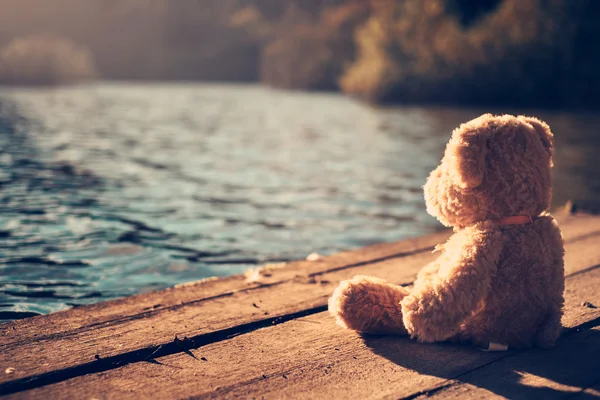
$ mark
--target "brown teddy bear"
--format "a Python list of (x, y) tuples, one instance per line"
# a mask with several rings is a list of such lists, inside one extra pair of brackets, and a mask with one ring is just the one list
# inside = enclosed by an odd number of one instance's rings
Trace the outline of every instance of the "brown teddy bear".
[(485, 114), (460, 126), (453, 132), (440, 165), (431, 173), (424, 187), (427, 211), (443, 224), (454, 228), (454, 233), (442, 247), (441, 256), (420, 271), (412, 288), (397, 286), (375, 277), (357, 276), (340, 284), (329, 301), (329, 310), (342, 327), (365, 333), (382, 334), (407, 334), (423, 342), (445, 341), (468, 342), (487, 349), (523, 348), (532, 346), (551, 347), (560, 334), (564, 284), (564, 247), (560, 231), (553, 217), (547, 213), (551, 198), (551, 173), (553, 149), (553, 136), (547, 124), (533, 117)]

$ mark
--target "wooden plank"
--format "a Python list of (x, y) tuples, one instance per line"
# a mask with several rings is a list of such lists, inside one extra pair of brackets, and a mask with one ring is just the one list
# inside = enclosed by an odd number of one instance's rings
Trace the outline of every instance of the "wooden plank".
[[(67, 369), (66, 376), (76, 374), (72, 369), (81, 366), (90, 367), (101, 362), (108, 364), (141, 360), (147, 357), (178, 352), (182, 346), (198, 347), (207, 343), (224, 339), (229, 335), (236, 334), (282, 321), (277, 318), (287, 319), (324, 310), (327, 299), (339, 281), (357, 274), (372, 274), (397, 283), (410, 283), (420, 268), (436, 256), (426, 251), (410, 251), (395, 253), (380, 246), (369, 254), (401, 254), (395, 258), (383, 257), (384, 261), (372, 264), (362, 262), (350, 263), (347, 257), (340, 267), (324, 269), (311, 263), (300, 263), (299, 268), (285, 271), (286, 279), (275, 283), (231, 292), (225, 296), (219, 296), (150, 311), (64, 332), (51, 331), (48, 335), (31, 333), (35, 325), (19, 330), (19, 322), (12, 324), (12, 329), (6, 329), (0, 349), (0, 365), (13, 365), (15, 370), (12, 374), (0, 376), (0, 384), (22, 385), (29, 378), (53, 381), (46, 374)], [(578, 253), (583, 254), (600, 232), (600, 219), (571, 217), (566, 220), (564, 231), (566, 240), (575, 240)], [(423, 244), (430, 243), (425, 238), (419, 241), (397, 246), (393, 249), (415, 249), (415, 243)], [(98, 369), (110, 369), (113, 365), (104, 365)], [(428, 240), (439, 240), (438, 234)], [(174, 338), (188, 340), (183, 344)], [(0, 386), (0, 393), (8, 388)], [(587, 260), (588, 265), (593, 265), (593, 260)], [(287, 279), (292, 274), (297, 277)]]
[[(268, 320), (326, 304), (326, 287), (333, 284), (327, 280), (330, 274), (339, 274), (346, 269), (367, 264), (375, 260), (395, 260), (421, 253), (428, 255), (433, 246), (448, 237), (448, 232), (442, 232), (422, 238), (412, 239), (398, 243), (374, 245), (354, 252), (345, 252), (314, 262), (301, 261), (275, 271), (257, 284), (248, 285), (244, 276), (238, 276), (196, 285), (190, 285), (69, 310), (45, 316), (35, 317), (0, 325), (0, 366), (19, 360), (20, 368), (10, 375), (0, 375), (0, 384), (8, 381), (72, 366), (96, 360), (96, 354), (106, 357), (171, 343), (175, 336), (191, 338), (258, 320)], [(275, 289), (283, 297), (278, 301), (272, 296), (266, 296), (271, 302), (263, 302), (263, 297)], [(405, 278), (410, 280), (413, 274), (407, 273)], [(320, 285), (324, 285), (320, 290), (313, 290)], [(29, 354), (30, 358), (22, 356)]]
[[(398, 258), (420, 252), (425, 252), (442, 242), (449, 236), (449, 232), (445, 231), (423, 237), (405, 240), (398, 242), (377, 244), (353, 251), (343, 252), (314, 261), (299, 261), (290, 263), (284, 268), (274, 270), (270, 276), (262, 276), (259, 282), (250, 283), (243, 274), (214, 280), (204, 280), (157, 291), (65, 310), (48, 315), (33, 317), (0, 325), (0, 346), (40, 340), (47, 333), (54, 335), (61, 333), (89, 328), (95, 328), (104, 324), (113, 324), (127, 321), (131, 318), (145, 317), (174, 308), (217, 298), (224, 298), (238, 291), (244, 291), (293, 280), (298, 276), (314, 276), (332, 270), (350, 268), (354, 265), (384, 260), (390, 258)], [(583, 231), (592, 231), (592, 227), (585, 226)], [(19, 335), (13, 335), (11, 331), (19, 329)], [(572, 217), (567, 222), (575, 221)]]
[[(54, 336), (61, 333), (69, 332), (74, 335), (78, 330), (93, 329), (103, 325), (125, 323), (132, 319), (149, 317), (173, 308), (183, 307), (190, 303), (198, 303), (217, 298), (224, 298), (238, 291), (250, 290), (267, 285), (274, 285), (301, 277), (311, 277), (321, 275), (328, 271), (348, 269), (358, 264), (375, 262), (391, 258), (397, 258), (428, 250), (437, 244), (445, 241), (450, 234), (448, 230), (423, 237), (405, 240), (399, 242), (377, 244), (353, 251), (344, 252), (323, 258), (315, 262), (301, 261), (290, 263), (284, 268), (274, 270), (270, 276), (262, 276), (259, 282), (250, 285), (243, 275), (238, 275), (211, 281), (201, 281), (197, 284), (192, 284), (75, 308), (43, 316), (29, 318), (0, 325), (0, 351), (3, 345), (16, 345), (30, 341), (38, 341), (50, 335)], [(570, 214), (560, 210), (556, 215), (566, 240), (588, 234), (595, 234), (600, 224), (600, 217), (593, 217), (588, 215)], [(12, 333), (16, 330), (20, 331), (17, 336)]]
[[(19, 328), (8, 333), (16, 339), (0, 347), (0, 365), (16, 365), (16, 371), (9, 376), (0, 376), (0, 383), (97, 361), (97, 356), (107, 358), (123, 354), (125, 359), (133, 352), (146, 348), (146, 355), (153, 353), (159, 346), (174, 345), (174, 338), (189, 338), (193, 346), (202, 344), (204, 340), (218, 340), (204, 336), (236, 326), (241, 333), (246, 329), (243, 324), (252, 324), (258, 321), (266, 326), (280, 317), (289, 316), (319, 307), (324, 309), (327, 299), (337, 282), (345, 276), (345, 270), (335, 270), (315, 278), (304, 277), (272, 286), (264, 286), (250, 290), (240, 290), (223, 297), (212, 298), (205, 301), (186, 303), (184, 307), (173, 307), (108, 323), (71, 331), (43, 336), (36, 340), (19, 341)], [(410, 268), (403, 269), (398, 275), (406, 282), (411, 282), (419, 267), (433, 258), (428, 251), (408, 258)], [(388, 269), (398, 270), (398, 259), (384, 261), (380, 264)], [(364, 272), (367, 266), (358, 266), (358, 272)], [(139, 358), (143, 355), (132, 355)], [(239, 333), (235, 331), (227, 334)]]
[[(119, 325), (124, 325), (125, 335), (135, 336), (146, 330), (142, 336), (147, 340), (142, 346), (156, 346), (171, 342), (175, 335), (191, 337), (193, 333), (199, 335), (258, 318), (266, 312), (270, 315), (284, 315), (307, 308), (323, 306), (330, 290), (325, 283), (331, 278), (335, 284), (340, 279), (347, 277), (343, 271), (347, 268), (333, 268), (334, 272), (318, 277), (319, 287), (315, 289), (314, 281), (304, 279), (288, 281), (278, 289), (285, 299), (294, 298), (289, 306), (281, 302), (281, 297), (277, 298), (274, 304), (261, 304), (263, 294), (273, 292), (260, 286), (255, 294), (250, 290), (233, 293), (227, 298), (227, 302), (235, 302), (235, 313), (240, 314), (242, 320), (234, 318), (226, 319), (222, 317), (222, 306), (224, 299), (218, 298), (210, 299), (211, 308), (202, 302), (187, 303), (184, 311), (182, 306), (166, 310), (171, 312), (165, 315), (165, 308), (127, 318), (119, 318), (115, 324), (100, 325), (96, 324), (63, 334), (52, 332), (49, 338), (34, 333), (32, 338), (27, 338), (28, 329), (13, 329), (13, 336), (19, 341), (7, 342), (0, 358), (3, 362), (24, 353), (36, 354), (36, 359), (31, 362), (35, 368), (44, 372), (44, 365), (49, 369), (72, 366), (67, 361), (75, 357), (71, 348), (71, 343), (85, 343), (85, 348), (76, 348), (79, 362), (87, 362), (97, 355), (107, 357), (145, 347), (127, 347), (119, 339), (127, 342), (119, 330)], [(380, 272), (376, 268), (367, 272), (386, 277), (397, 277), (402, 278), (399, 282), (407, 282), (412, 278), (418, 269), (432, 258), (430, 254), (424, 253), (416, 257), (412, 257), (409, 262), (403, 264), (400, 273), (396, 272), (399, 260), (389, 260), (380, 264), (389, 270)], [(588, 224), (572, 224), (576, 229), (566, 229), (574, 232), (565, 236), (580, 234), (579, 238), (594, 233), (595, 224), (590, 224), (588, 219), (583, 219)], [(110, 337), (112, 346), (100, 346), (94, 348), (95, 343)], [(17, 371), (11, 379), (27, 376), (26, 366), (19, 369), (21, 376)], [(51, 351), (53, 345), (60, 350), (64, 349), (69, 354), (63, 354)], [(259, 305), (262, 310), (250, 309), (251, 304)], [(359, 268), (349, 275), (366, 272)], [(161, 322), (156, 329), (152, 324), (152, 320)], [(184, 317), (189, 311), (193, 314), (191, 320)], [(239, 308), (236, 304), (246, 304), (247, 308)], [(215, 306), (220, 309), (221, 313), (215, 313)], [(135, 340), (134, 345), (140, 346), (139, 342)], [(201, 324), (200, 332), (196, 322)], [(45, 358), (45, 354), (50, 354), (50, 358)]]
[[(109, 371), (78, 377), (25, 392), (17, 393), (14, 398), (93, 397), (101, 398), (146, 397), (176, 397), (201, 396), (213, 398), (261, 397), (270, 398), (347, 398), (362, 398), (411, 397), (423, 390), (433, 390), (446, 385), (448, 381), (513, 353), (485, 353), (470, 347), (445, 344), (425, 345), (405, 338), (385, 337), (362, 338), (336, 326), (328, 313), (323, 312), (215, 343), (184, 353), (178, 353), (146, 362), (137, 362)], [(600, 305), (600, 266), (590, 270), (588, 250), (596, 238), (589, 238), (567, 245), (568, 264), (571, 275), (567, 280), (564, 325), (572, 329), (600, 323), (600, 309), (581, 306), (586, 302)]]
[(531, 399), (565, 399), (579, 393), (600, 380), (600, 328), (596, 327), (570, 336), (563, 339), (558, 347), (548, 350), (533, 350), (509, 355), (505, 358), (464, 375), (434, 393), (428, 393), (427, 398), (448, 399), (473, 399), (490, 398)]

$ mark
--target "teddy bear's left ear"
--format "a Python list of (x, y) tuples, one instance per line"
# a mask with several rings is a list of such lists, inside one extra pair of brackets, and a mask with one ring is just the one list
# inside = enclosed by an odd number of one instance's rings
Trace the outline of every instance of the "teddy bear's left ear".
[(488, 135), (476, 124), (467, 123), (462, 125), (454, 131), (452, 137), (447, 146), (445, 156), (448, 161), (449, 174), (454, 183), (458, 186), (464, 189), (471, 189), (477, 187), (482, 183), (485, 173)]

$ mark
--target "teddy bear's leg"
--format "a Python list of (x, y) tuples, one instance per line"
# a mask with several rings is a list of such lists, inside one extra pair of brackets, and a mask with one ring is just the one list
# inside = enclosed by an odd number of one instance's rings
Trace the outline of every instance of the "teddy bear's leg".
[(478, 235), (469, 235), (462, 231), (451, 238), (445, 254), (440, 265), (445, 270), (442, 277), (439, 272), (429, 280), (422, 280), (416, 283), (409, 294), (401, 302), (403, 321), (408, 333), (422, 342), (433, 342), (446, 340), (460, 333), (462, 323), (476, 312), (491, 289), (492, 276), (495, 274), (503, 243), (503, 236), (496, 232)]
[(366, 276), (356, 276), (350, 280), (342, 281), (329, 300), (329, 311), (336, 319), (337, 324), (345, 328), (364, 333), (381, 334), (407, 334), (402, 321), (400, 302), (409, 292), (401, 286), (393, 285), (382, 279)]

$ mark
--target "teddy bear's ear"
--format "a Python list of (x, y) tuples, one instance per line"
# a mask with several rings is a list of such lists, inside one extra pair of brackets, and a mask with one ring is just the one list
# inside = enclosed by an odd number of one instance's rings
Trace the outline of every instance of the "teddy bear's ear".
[(554, 136), (549, 127), (546, 123), (534, 117), (520, 116), (518, 118), (523, 121), (527, 123), (533, 127), (539, 136), (544, 147), (550, 156), (551, 162), (552, 164), (552, 159), (554, 152)]
[(458, 186), (464, 189), (471, 189), (477, 187), (482, 183), (485, 173), (488, 135), (473, 126), (468, 124), (464, 124), (454, 131), (446, 149), (446, 156), (449, 163), (449, 174), (454, 183)]

